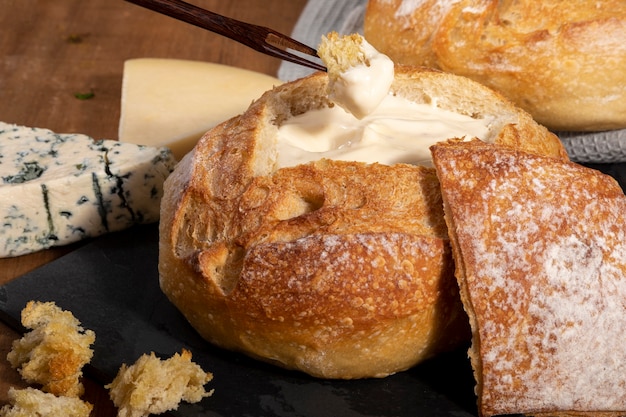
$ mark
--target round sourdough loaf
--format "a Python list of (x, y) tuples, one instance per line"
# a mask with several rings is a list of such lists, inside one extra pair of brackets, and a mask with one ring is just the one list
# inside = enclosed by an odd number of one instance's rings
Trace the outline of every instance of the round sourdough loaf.
[[(210, 130), (181, 162), (167, 180), (161, 208), (159, 260), (160, 286), (169, 298), (203, 337), (216, 345), (288, 368), (300, 370), (317, 377), (346, 378), (382, 377), (409, 368), (424, 359), (468, 340), (468, 320), (460, 303), (438, 181), (433, 168), (403, 164), (389, 165), (327, 160), (281, 168), (276, 166), (278, 128), (285, 120), (308, 111), (332, 105), (326, 95), (327, 74), (319, 73), (269, 90), (244, 113)], [(476, 117), (492, 117), (492, 140), (534, 153), (567, 159), (558, 139), (499, 95), (471, 80), (431, 70), (398, 67), (390, 92), (418, 103), (437, 103), (438, 107)]]
[(422, 65), (469, 77), (501, 92), (520, 107), (530, 112), (537, 121), (555, 131), (595, 131), (626, 128), (626, 8), (626, 0), (584, 1), (556, 0), (422, 0), (370, 0), (367, 7), (364, 25), (365, 36), (372, 45), (398, 63), (413, 65)]

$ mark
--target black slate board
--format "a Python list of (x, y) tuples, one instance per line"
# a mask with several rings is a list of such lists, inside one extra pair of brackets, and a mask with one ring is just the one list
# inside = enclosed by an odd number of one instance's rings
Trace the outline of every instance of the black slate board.
[(148, 225), (101, 237), (55, 261), (0, 287), (0, 318), (17, 328), (21, 310), (29, 300), (54, 301), (62, 308), (72, 311), (85, 327), (95, 331), (94, 359), (86, 372), (105, 384), (111, 381), (122, 363), (132, 364), (141, 354), (152, 352), (165, 358), (186, 348), (192, 352), (194, 361), (214, 374), (214, 380), (206, 386), (215, 389), (215, 394), (197, 404), (183, 404), (172, 414), (176, 416), (301, 416), (305, 417), (324, 416), (454, 416), (459, 417), (476, 415), (473, 377), (465, 349), (450, 353), (406, 371), (386, 378), (349, 381), (318, 380), (298, 372), (288, 371), (250, 359), (240, 354), (222, 350), (204, 342), (160, 291), (157, 270), (158, 248), (158, 230), (156, 225)]
[(626, 163), (585, 163), (584, 166), (600, 171), (615, 178), (619, 184), (622, 190), (626, 191)]

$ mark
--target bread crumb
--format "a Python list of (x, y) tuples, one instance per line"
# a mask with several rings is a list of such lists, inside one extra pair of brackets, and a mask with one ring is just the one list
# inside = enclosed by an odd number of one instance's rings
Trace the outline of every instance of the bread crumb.
[(31, 384), (41, 384), (43, 391), (59, 396), (78, 397), (84, 392), (84, 387), (80, 381), (83, 366), (90, 362), (94, 352), (89, 346), (95, 342), (95, 332), (81, 328), (79, 321), (68, 311), (64, 311), (53, 302), (40, 302), (30, 301), (22, 311), (21, 316), (22, 325), (31, 330), (20, 339), (13, 341), (12, 349), (7, 356), (7, 360), (20, 374), (25, 381)]
[(184, 349), (181, 354), (176, 354), (167, 360), (159, 360), (152, 351), (151, 355), (144, 354), (131, 366), (123, 364), (114, 380), (104, 387), (110, 390), (110, 397), (118, 409), (118, 417), (143, 417), (153, 414), (157, 414), (176, 409), (181, 401), (192, 403), (198, 402), (213, 394), (213, 390), (206, 392), (203, 386), (213, 378), (212, 373), (205, 373), (200, 366), (191, 361), (192, 353)]
[(333, 79), (338, 79), (341, 75), (352, 67), (359, 65), (370, 65), (369, 61), (362, 47), (364, 39), (360, 34), (354, 34), (341, 36), (336, 32), (331, 32), (323, 37), (318, 49), (318, 54), (326, 66), (329, 77)]
[(12, 387), (8, 390), (9, 403), (0, 409), (0, 417), (57, 417), (61, 416), (66, 417), (89, 417), (93, 406), (89, 403), (73, 397), (56, 396), (34, 388), (16, 389)]

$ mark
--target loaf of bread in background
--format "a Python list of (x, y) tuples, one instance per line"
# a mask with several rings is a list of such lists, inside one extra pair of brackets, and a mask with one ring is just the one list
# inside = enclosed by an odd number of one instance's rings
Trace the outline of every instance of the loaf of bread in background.
[[(210, 130), (180, 163), (166, 182), (161, 209), (159, 257), (160, 285), (166, 295), (203, 337), (215, 344), (290, 369), (296, 369), (317, 377), (344, 378), (381, 377), (406, 369), (435, 354), (468, 341), (468, 320), (461, 308), (444, 219), (438, 181), (432, 168), (403, 164), (386, 165), (325, 159), (288, 167), (277, 167), (277, 137), (279, 126), (296, 115), (334, 105), (327, 97), (328, 74), (318, 73), (268, 91), (243, 114)], [(489, 140), (560, 159), (568, 159), (558, 139), (501, 96), (466, 78), (425, 69), (397, 67), (390, 93), (411, 101), (492, 121)]]
[(626, 416), (626, 350), (623, 345), (626, 328), (626, 197), (614, 179), (597, 171), (572, 163), (530, 154), (477, 141), (436, 144), (433, 148), (433, 158), (440, 181), (462, 299), (472, 324), (473, 338), (469, 353), (477, 383), (478, 409), (482, 417), (514, 414), (556, 416)]
[(626, 2), (622, 0), (584, 1), (554, 0), (468, 0), (450, 1), (370, 0), (367, 7), (364, 25), (365, 38), (376, 48), (401, 64), (422, 65), (469, 77), (499, 91), (519, 106), (531, 113), (538, 122), (555, 131), (594, 131), (626, 128)]

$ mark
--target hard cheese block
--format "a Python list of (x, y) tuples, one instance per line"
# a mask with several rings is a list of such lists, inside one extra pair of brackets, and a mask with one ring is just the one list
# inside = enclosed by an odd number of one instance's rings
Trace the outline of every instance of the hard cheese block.
[(54, 246), (68, 244), (85, 238), (123, 229), (135, 224), (150, 223), (158, 220), (164, 181), (176, 164), (176, 160), (168, 149), (142, 146), (105, 140), (95, 141), (87, 136), (78, 134), (57, 134), (49, 130), (0, 123), (0, 257), (17, 256)]
[(121, 114), (119, 126), (119, 141), (156, 146), (168, 146), (179, 160), (191, 150), (199, 138), (210, 128), (246, 110), (253, 100), (257, 99), (266, 91), (281, 83), (278, 79), (267, 75), (224, 65), (194, 61), (150, 58), (142, 58), (125, 61), (122, 89)]

